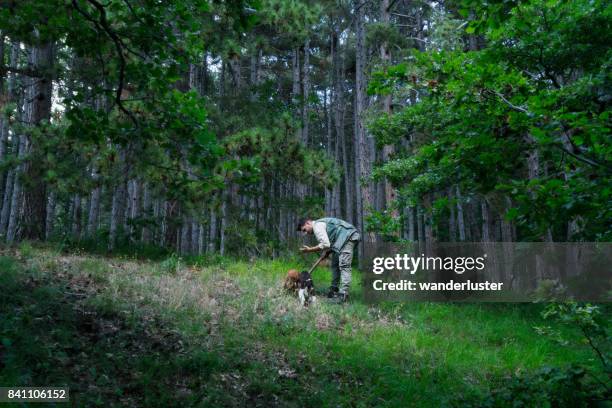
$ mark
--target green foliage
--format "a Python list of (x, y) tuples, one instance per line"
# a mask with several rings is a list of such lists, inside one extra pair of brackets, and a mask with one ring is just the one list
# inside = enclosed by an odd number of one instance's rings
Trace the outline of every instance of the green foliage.
[(365, 230), (375, 232), (381, 235), (385, 241), (395, 241), (398, 239), (397, 235), (397, 231), (400, 230), (400, 218), (395, 218), (391, 216), (390, 212), (386, 211), (382, 212), (372, 210), (366, 218), (366, 225)]
[[(392, 144), (396, 145), (396, 155), (373, 171), (373, 178), (390, 180), (399, 190), (408, 204), (423, 203), (427, 194), (444, 193), (450, 186), (459, 185), (462, 191), (500, 201), (508, 197), (513, 205), (505, 210), (520, 227), (521, 239), (539, 239), (551, 230), (556, 240), (609, 240), (610, 196), (612, 150), (607, 142), (610, 138), (609, 96), (612, 84), (609, 67), (611, 55), (608, 44), (610, 6), (605, 2), (557, 2), (536, 1), (527, 3), (481, 4), (477, 8), (484, 20), (474, 20), (471, 31), (485, 23), (487, 28), (478, 28), (488, 44), (481, 51), (464, 52), (453, 46), (412, 53), (413, 65), (403, 64), (373, 75), (370, 92), (383, 94), (404, 92), (418, 97), (418, 101), (391, 115), (377, 118), (369, 125), (379, 145)], [(566, 235), (569, 221), (575, 224), (573, 235)], [(476, 5), (467, 1), (462, 3), (468, 10)], [(506, 20), (492, 18), (501, 14), (508, 16)]]
[[(1, 8), (0, 19), (1, 32), (13, 41), (23, 41), (27, 46), (49, 42), (58, 50), (57, 66), (50, 72), (40, 72), (35, 75), (70, 85), (59, 89), (59, 101), (65, 112), (50, 124), (35, 127), (14, 125), (13, 131), (29, 133), (35, 147), (25, 160), (31, 162), (59, 196), (92, 191), (91, 179), (92, 163), (101, 175), (95, 182), (102, 185), (114, 179), (115, 173), (125, 173), (125, 168), (137, 165), (140, 173), (146, 173), (169, 190), (169, 195), (189, 201), (203, 200), (201, 194), (219, 186), (218, 179), (212, 176), (212, 171), (223, 156), (224, 150), (207, 124), (208, 117), (204, 99), (194, 91), (186, 91), (185, 76), (192, 61), (199, 60), (206, 47), (213, 47), (216, 41), (201, 34), (225, 30), (239, 32), (253, 25), (257, 19), (241, 0), (226, 3), (195, 0), (165, 3), (146, 0), (131, 2), (116, 0), (105, 2), (80, 0), (69, 2), (55, 0), (44, 2), (26, 0)], [(134, 163), (112, 164), (123, 161), (117, 154), (119, 149), (128, 150)], [(185, 167), (185, 155), (192, 167), (190, 175)], [(249, 9), (259, 6), (259, 1), (249, 2)]]
[(311, 29), (319, 20), (322, 10), (320, 4), (313, 4), (300, 0), (262, 0), (262, 15), (261, 22), (270, 26), (278, 28), (282, 27), (286, 34), (293, 38), (293, 39), (298, 46), (311, 34)]
[(322, 153), (304, 148), (300, 141), (296, 138), (294, 129), (287, 121), (281, 121), (278, 125), (270, 129), (258, 128), (253, 128), (240, 132), (226, 139), (226, 147), (230, 155), (241, 158), (234, 161), (226, 161), (223, 165), (228, 172), (235, 172), (238, 182), (245, 184), (252, 184), (259, 181), (264, 177), (278, 176), (285, 179), (302, 180), (311, 180), (318, 186), (329, 186), (336, 182), (335, 164), (325, 157), (321, 158)]
[(466, 407), (581, 407), (604, 406), (607, 398), (598, 385), (592, 381), (588, 381), (584, 368), (577, 366), (570, 366), (566, 368), (550, 367), (544, 367), (532, 373), (514, 375), (503, 380), (501, 385), (494, 389), (489, 393), (473, 399), (465, 398), (453, 402), (452, 406)]
[(582, 304), (573, 302), (553, 303), (549, 303), (541, 315), (546, 319), (553, 319), (563, 324), (578, 327), (582, 334), (584, 339), (590, 346), (598, 358), (610, 380), (612, 381), (612, 368), (610, 364), (612, 334), (610, 332), (610, 318), (606, 314), (602, 313), (602, 306), (588, 304)]
[(181, 260), (179, 256), (175, 254), (172, 254), (172, 255), (160, 263), (160, 267), (164, 272), (172, 275), (176, 275), (176, 274), (179, 269), (181, 265)]

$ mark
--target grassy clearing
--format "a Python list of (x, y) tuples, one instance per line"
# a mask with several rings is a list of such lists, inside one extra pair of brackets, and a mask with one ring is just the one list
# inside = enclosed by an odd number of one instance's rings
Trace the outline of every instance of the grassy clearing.
[[(188, 266), (176, 257), (157, 262), (64, 254), (25, 245), (18, 251), (5, 251), (0, 258), (0, 341), (0, 385), (68, 385), (78, 406), (122, 405), (127, 406), (428, 406), (452, 405), (456, 398), (479, 394), (512, 373), (529, 371), (544, 365), (562, 366), (576, 361), (597, 366), (592, 352), (586, 347), (564, 347), (546, 337), (538, 336), (532, 327), (542, 324), (538, 305), (397, 303), (372, 307), (359, 302), (359, 276), (355, 276), (355, 301), (342, 306), (320, 302), (305, 310), (281, 290), (281, 281), (288, 268), (301, 266), (293, 261), (257, 261), (250, 263), (223, 260), (204, 266)], [(319, 267), (314, 277), (321, 287), (328, 284), (329, 272)], [(569, 329), (563, 329), (566, 336), (579, 336)]]

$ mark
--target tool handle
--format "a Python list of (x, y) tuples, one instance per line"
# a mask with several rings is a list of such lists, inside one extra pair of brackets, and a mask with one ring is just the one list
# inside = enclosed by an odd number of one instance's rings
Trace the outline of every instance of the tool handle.
[(329, 250), (324, 251), (322, 254), (312, 267), (308, 270), (308, 274), (311, 274), (312, 272), (319, 264), (321, 262), (328, 256), (331, 251)]

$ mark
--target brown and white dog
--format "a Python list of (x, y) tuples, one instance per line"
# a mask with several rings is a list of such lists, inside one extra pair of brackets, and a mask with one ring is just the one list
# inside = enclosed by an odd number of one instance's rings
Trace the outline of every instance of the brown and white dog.
[(284, 284), (285, 289), (293, 293), (297, 293), (301, 304), (306, 307), (316, 300), (313, 280), (310, 274), (305, 271), (299, 272), (294, 269), (288, 271)]

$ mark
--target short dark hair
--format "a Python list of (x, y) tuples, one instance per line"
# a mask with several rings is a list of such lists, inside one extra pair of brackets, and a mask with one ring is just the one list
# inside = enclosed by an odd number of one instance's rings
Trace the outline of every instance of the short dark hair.
[(309, 217), (303, 217), (305, 218), (300, 218), (297, 225), (297, 231), (301, 231), (302, 227), (309, 221), (313, 219)]

